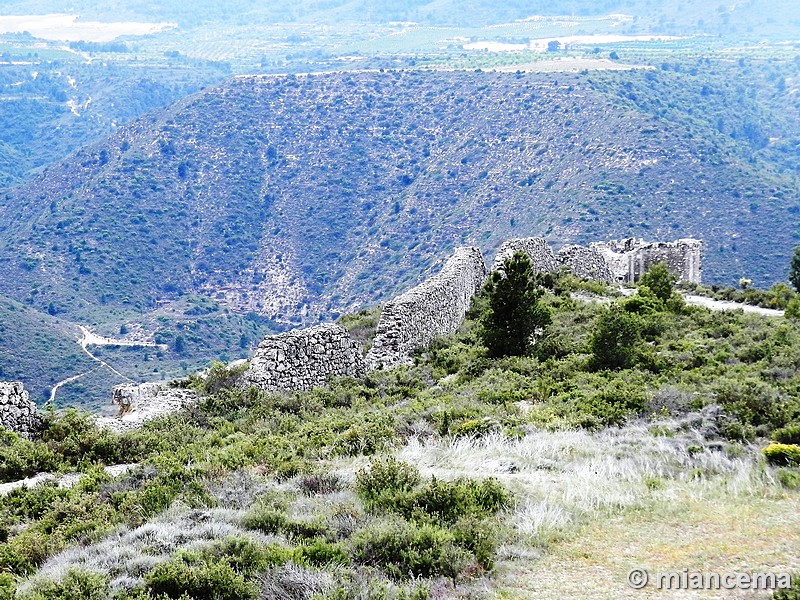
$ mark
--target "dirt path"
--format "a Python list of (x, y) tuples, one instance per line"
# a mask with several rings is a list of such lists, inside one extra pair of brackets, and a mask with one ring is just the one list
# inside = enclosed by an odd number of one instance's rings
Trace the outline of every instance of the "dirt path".
[[(683, 293), (683, 296), (687, 304), (697, 306), (704, 307), (714, 311), (724, 311), (741, 310), (746, 313), (758, 314), (763, 316), (772, 317), (784, 317), (784, 310), (771, 309), (739, 302), (717, 300), (703, 296), (688, 294)], [(573, 299), (584, 301), (606, 303), (613, 301), (615, 299), (604, 296), (591, 296), (584, 294), (572, 294)], [(628, 297), (635, 295), (638, 290), (631, 288), (620, 287), (619, 290), (623, 296)]]
[(702, 296), (692, 295), (683, 295), (688, 304), (705, 307), (711, 310), (719, 311), (742, 310), (746, 313), (750, 313), (759, 314), (763, 316), (780, 317), (784, 317), (784, 311), (780, 310), (765, 308), (748, 304), (729, 301), (721, 301)]
[(88, 348), (88, 346), (116, 346), (139, 347), (149, 347), (164, 348), (167, 346), (150, 342), (134, 340), (127, 340), (108, 338), (100, 336), (88, 330), (85, 326), (79, 325), (82, 335), (81, 339), (77, 341), (83, 352), (87, 354), (89, 358), (99, 364), (96, 368), (67, 378), (57, 383), (51, 390), (49, 402), (54, 404), (59, 389), (64, 386), (80, 378), (101, 368), (106, 368), (119, 377), (129, 382), (133, 382), (133, 380), (116, 370), (109, 364), (100, 358), (94, 355)]

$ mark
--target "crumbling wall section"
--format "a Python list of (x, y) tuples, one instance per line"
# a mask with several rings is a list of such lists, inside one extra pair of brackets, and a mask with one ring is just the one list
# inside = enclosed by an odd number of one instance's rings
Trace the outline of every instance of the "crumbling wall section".
[(113, 389), (112, 398), (112, 403), (118, 407), (118, 414), (112, 417), (100, 416), (95, 419), (98, 426), (116, 431), (124, 431), (137, 428), (146, 422), (160, 416), (177, 412), (197, 402), (199, 398), (198, 394), (192, 390), (172, 387), (165, 383), (156, 383), (151, 382), (140, 384), (126, 384), (117, 386)]
[(305, 390), (325, 385), (330, 377), (357, 376), (364, 375), (366, 368), (360, 344), (350, 338), (349, 333), (338, 324), (323, 324), (309, 328), (283, 333), (265, 338), (256, 350), (247, 371), (243, 375), (243, 382), (268, 391), (285, 390)]
[(576, 277), (584, 279), (601, 281), (609, 283), (616, 280), (608, 263), (601, 253), (597, 249), (576, 245), (568, 245), (561, 248), (555, 256), (560, 265), (564, 266)]
[(501, 268), (503, 262), (507, 259), (512, 257), (518, 251), (527, 254), (531, 261), (533, 270), (537, 273), (556, 272), (560, 269), (560, 265), (547, 242), (544, 238), (538, 237), (531, 237), (508, 240), (501, 245), (495, 257), (492, 268), (493, 271)]
[(27, 438), (35, 437), (39, 431), (41, 424), (41, 418), (36, 405), (30, 398), (22, 382), (0, 382), (0, 426), (8, 430)]
[(702, 241), (694, 239), (681, 239), (671, 242), (656, 242), (650, 243), (634, 237), (622, 240), (594, 243), (590, 246), (602, 254), (612, 271), (616, 282), (636, 283), (651, 265), (661, 262), (666, 263), (669, 271), (678, 277), (679, 281), (700, 284), (702, 275)]
[(486, 278), (486, 267), (480, 249), (473, 247), (463, 247), (457, 249), (438, 274), (387, 303), (382, 311), (377, 328), (375, 340), (366, 360), (368, 368), (381, 368), (409, 362), (412, 351), (430, 343), (435, 337), (455, 332), (462, 323), (474, 295), (479, 292)]

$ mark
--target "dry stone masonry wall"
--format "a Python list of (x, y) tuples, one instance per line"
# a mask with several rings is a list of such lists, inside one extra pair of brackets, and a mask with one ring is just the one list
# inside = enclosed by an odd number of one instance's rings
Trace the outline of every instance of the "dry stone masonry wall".
[(517, 252), (522, 252), (528, 255), (531, 261), (534, 272), (538, 273), (557, 272), (560, 266), (546, 240), (540, 237), (532, 237), (507, 240), (499, 249), (495, 257), (492, 270), (497, 270), (501, 268), (504, 261), (511, 257)]
[[(365, 359), (358, 344), (340, 324), (326, 324), (267, 337), (261, 342), (240, 381), (245, 385), (252, 385), (268, 391), (289, 390), (305, 390), (325, 385), (330, 377), (361, 376), (369, 369), (383, 368), (409, 362), (413, 351), (430, 343), (435, 337), (455, 332), (461, 324), (475, 294), (479, 292), (488, 275), (481, 251), (474, 247), (458, 248), (438, 274), (387, 303), (381, 313), (373, 346)], [(499, 269), (504, 261), (520, 250), (528, 255), (536, 272), (555, 272), (564, 267), (578, 277), (609, 282), (635, 282), (654, 263), (663, 261), (682, 281), (699, 282), (702, 242), (686, 238), (673, 242), (649, 243), (635, 239), (593, 244), (589, 247), (570, 245), (563, 247), (555, 256), (544, 238), (524, 238), (506, 241), (496, 255), (492, 268)], [(114, 389), (114, 403), (121, 407), (117, 418), (100, 417), (98, 423), (116, 429), (134, 427), (152, 417), (177, 410), (196, 400), (195, 393), (151, 384), (120, 386)], [(18, 430), (28, 428), (35, 410), (19, 384), (0, 384), (0, 424)]]
[(623, 240), (593, 243), (591, 247), (602, 254), (614, 274), (614, 281), (629, 283), (637, 282), (650, 266), (659, 262), (665, 262), (670, 272), (677, 276), (681, 282), (701, 283), (701, 263), (702, 241), (694, 239), (680, 239), (673, 242), (659, 242), (649, 243), (637, 238), (629, 238)]
[(472, 297), (480, 290), (486, 278), (486, 267), (480, 250), (475, 247), (458, 248), (439, 273), (417, 286), (388, 302), (382, 310), (373, 345), (365, 360), (369, 368), (380, 368), (409, 362), (412, 351), (431, 342), (435, 337), (455, 332), (461, 324), (470, 305)]
[(34, 437), (40, 429), (41, 419), (36, 404), (30, 400), (28, 393), (21, 382), (0, 382), (0, 426), (27, 438)]
[(325, 385), (329, 377), (356, 376), (364, 375), (366, 368), (360, 345), (350, 337), (346, 329), (336, 324), (324, 324), (302, 330), (296, 330), (265, 338), (256, 350), (248, 368), (243, 377), (244, 382), (268, 391), (279, 390), (305, 390)]
[(565, 267), (576, 277), (585, 279), (602, 281), (609, 283), (615, 280), (614, 276), (608, 264), (601, 253), (593, 248), (589, 248), (577, 245), (568, 245), (561, 248), (555, 256), (559, 264)]

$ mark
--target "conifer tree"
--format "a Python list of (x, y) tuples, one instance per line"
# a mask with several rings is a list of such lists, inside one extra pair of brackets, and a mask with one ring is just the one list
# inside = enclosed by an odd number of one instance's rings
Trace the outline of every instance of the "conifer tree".
[(481, 320), (481, 339), (492, 357), (529, 355), (533, 352), (537, 339), (541, 339), (551, 322), (551, 314), (548, 308), (540, 303), (540, 299), (544, 292), (537, 284), (529, 257), (521, 252), (517, 252), (510, 258), (505, 260), (501, 268), (492, 273), (483, 290), (487, 308)]

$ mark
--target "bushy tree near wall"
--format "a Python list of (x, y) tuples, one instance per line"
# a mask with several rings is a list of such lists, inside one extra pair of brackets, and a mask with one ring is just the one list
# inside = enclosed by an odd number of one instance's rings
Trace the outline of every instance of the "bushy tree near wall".
[(502, 267), (492, 273), (483, 290), (487, 308), (481, 319), (481, 339), (492, 357), (529, 355), (534, 352), (537, 339), (542, 337), (552, 320), (551, 314), (548, 308), (539, 302), (545, 291), (537, 284), (529, 257), (521, 252), (517, 252), (510, 258), (505, 260)]

